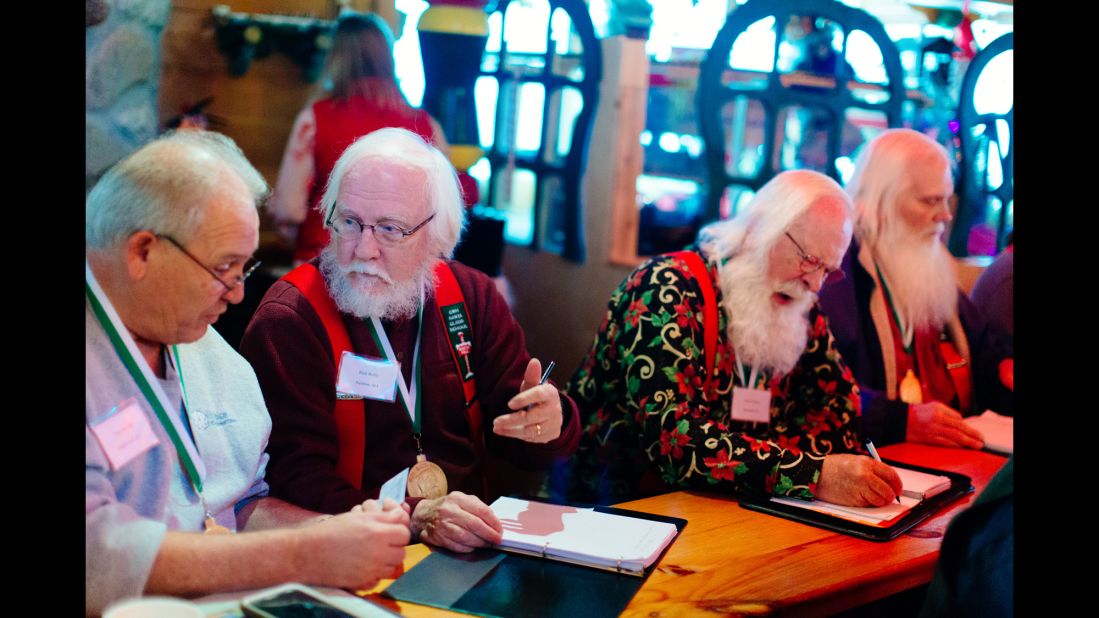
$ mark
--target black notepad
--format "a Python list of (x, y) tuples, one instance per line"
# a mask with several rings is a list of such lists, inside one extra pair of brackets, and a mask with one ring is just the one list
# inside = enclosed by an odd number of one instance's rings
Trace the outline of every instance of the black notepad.
[(747, 509), (762, 512), (837, 532), (869, 540), (882, 542), (891, 540), (911, 529), (956, 499), (973, 491), (970, 477), (962, 474), (883, 459), (883, 462), (893, 467), (904, 468), (947, 477), (951, 482), (949, 488), (920, 502), (905, 514), (883, 526), (864, 524), (828, 514), (776, 502), (768, 495), (748, 494), (738, 497), (739, 506)]
[[(489, 549), (480, 549), (468, 554), (459, 554), (432, 547), (432, 553), (387, 588), (382, 594), (397, 600), (479, 615), (503, 617), (532, 616), (555, 618), (618, 616), (637, 592), (659, 560), (640, 577), (552, 560)], [(688, 520), (616, 508), (573, 503), (577, 507), (631, 517), (673, 523), (681, 533)]]

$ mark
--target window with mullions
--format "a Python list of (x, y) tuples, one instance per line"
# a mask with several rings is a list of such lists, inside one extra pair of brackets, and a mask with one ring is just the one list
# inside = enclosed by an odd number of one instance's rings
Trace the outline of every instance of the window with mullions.
[(897, 49), (879, 21), (866, 12), (837, 3), (814, 0), (790, 0), (780, 3), (751, 0), (730, 13), (700, 68), (698, 103), (698, 116), (707, 149), (708, 181), (704, 221), (733, 216), (758, 188), (784, 169), (814, 169), (843, 182), (858, 147), (885, 128), (900, 125), (902, 105), (906, 97), (903, 71)]
[(477, 181), (486, 205), (498, 210), (506, 217), (505, 238), (512, 243), (558, 253), (571, 260), (583, 261), (585, 255), (581, 222), (580, 187), (588, 139), (598, 97), (598, 85), (601, 78), (601, 54), (586, 7), (581, 0), (499, 0), (489, 18), (489, 32), (480, 75), (474, 86), (479, 135), (486, 155), (468, 170)]
[(950, 239), (950, 248), (955, 255), (994, 255), (1006, 246), (1006, 238), (1013, 228), (1013, 153), (1013, 34), (1009, 33), (1000, 37), (980, 51), (969, 66), (962, 84), (959, 105), (959, 128), (963, 155), (956, 186), (961, 199)]

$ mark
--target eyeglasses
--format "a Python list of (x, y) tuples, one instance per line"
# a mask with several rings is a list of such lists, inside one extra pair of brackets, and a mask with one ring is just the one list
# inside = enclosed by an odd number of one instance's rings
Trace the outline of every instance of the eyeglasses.
[(418, 231), (434, 218), (434, 213), (417, 225), (410, 229), (405, 229), (395, 223), (383, 221), (372, 225), (368, 225), (363, 223), (355, 217), (344, 215), (332, 218), (335, 214), (334, 209), (326, 224), (338, 236), (352, 242), (358, 242), (367, 227), (372, 230), (376, 239), (381, 245), (396, 246)]
[(262, 262), (251, 257), (244, 265), (242, 270), (242, 274), (231, 278), (231, 283), (228, 283), (224, 280), (212, 269), (208, 267), (192, 254), (183, 247), (180, 243), (170, 236), (162, 234), (156, 234), (157, 237), (166, 240), (177, 248), (185, 255), (204, 270), (225, 287), (227, 291), (231, 292), (243, 284), (246, 279), (260, 266)]
[(842, 269), (833, 269), (825, 267), (821, 258), (809, 254), (805, 252), (797, 241), (787, 232), (785, 232), (786, 237), (793, 243), (800, 256), (800, 270), (805, 274), (810, 274), (822, 269), (824, 270), (824, 285), (835, 283), (844, 279), (845, 275)]

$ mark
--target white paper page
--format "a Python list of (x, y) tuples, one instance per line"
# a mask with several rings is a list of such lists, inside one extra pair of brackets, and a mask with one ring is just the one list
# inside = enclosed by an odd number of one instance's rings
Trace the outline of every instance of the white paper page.
[(906, 513), (921, 501), (902, 496), (899, 504), (895, 501), (881, 507), (856, 507), (832, 504), (818, 500), (807, 501), (793, 498), (772, 497), (771, 500), (778, 503), (794, 506), (874, 525), (891, 520)]
[(1013, 453), (1013, 417), (1003, 416), (987, 409), (985, 412), (978, 416), (968, 417), (963, 420), (981, 433), (984, 439), (986, 448), (1007, 453)]
[(652, 563), (677, 532), (672, 523), (650, 521), (564, 506), (501, 497), (490, 506), (504, 527), (502, 547), (510, 547), (541, 553), (544, 547), (546, 554), (611, 566), (619, 563), (634, 570)]

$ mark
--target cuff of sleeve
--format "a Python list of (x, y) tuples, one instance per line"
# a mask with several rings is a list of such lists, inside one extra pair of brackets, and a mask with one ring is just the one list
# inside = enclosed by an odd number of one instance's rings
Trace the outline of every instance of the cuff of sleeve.
[(810, 500), (814, 498), (816, 487), (820, 477), (824, 456), (813, 456), (805, 452), (795, 455), (788, 449), (783, 455), (775, 472), (775, 481), (771, 493), (776, 495)]

